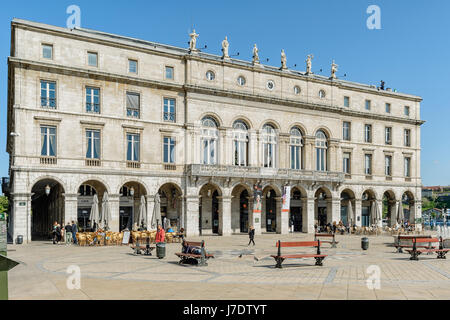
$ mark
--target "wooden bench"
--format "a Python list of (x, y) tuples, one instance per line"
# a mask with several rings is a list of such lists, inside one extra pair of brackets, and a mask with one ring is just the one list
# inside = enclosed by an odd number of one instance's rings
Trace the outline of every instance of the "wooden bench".
[(142, 254), (150, 256), (152, 256), (151, 250), (152, 251), (156, 248), (150, 246), (150, 240), (151, 239), (147, 238), (147, 243), (145, 246), (139, 244), (139, 239), (136, 243), (136, 245), (132, 245), (131, 248), (132, 250), (133, 248), (134, 252), (135, 255)]
[(210, 254), (209, 255), (206, 251), (205, 245), (205, 241), (198, 242), (186, 241), (184, 240), (182, 243), (182, 252), (183, 250), (183, 243), (188, 246), (193, 247), (200, 247), (201, 253), (202, 254), (186, 253), (176, 253), (174, 254), (180, 258), (179, 264), (184, 264), (189, 262), (189, 260), (196, 260), (198, 266), (206, 266), (208, 265), (206, 261), (207, 260), (211, 258), (214, 258), (214, 255)]
[(336, 245), (340, 242), (336, 242), (335, 239), (335, 235), (333, 232), (332, 234), (326, 233), (315, 233), (314, 237), (314, 241), (318, 241), (319, 239), (317, 238), (323, 237), (328, 238), (332, 238), (332, 240), (323, 240), (320, 242), (325, 243), (330, 243), (332, 248), (336, 248)]
[[(399, 235), (396, 237), (396, 241), (394, 241), (394, 245), (397, 250), (397, 253), (403, 253), (403, 248), (412, 248), (413, 246), (413, 239), (431, 239), (431, 235), (414, 236), (410, 235)], [(431, 242), (426, 246), (427, 245), (423, 245), (417, 246), (420, 248), (430, 249), (434, 249), (436, 247), (431, 246)], [(411, 241), (411, 243), (409, 244), (402, 244), (401, 241)], [(423, 242), (426, 243), (426, 241)]]
[[(291, 242), (283, 242), (279, 241), (275, 244), (278, 248), (278, 252), (277, 255), (272, 255), (276, 262), (276, 268), (282, 268), (282, 264), (285, 259), (313, 258), (316, 260), (315, 266), (323, 266), (322, 261), (328, 256), (321, 254), (320, 249), (320, 240), (316, 241)], [(316, 254), (310, 253), (286, 254), (281, 253), (281, 247), (312, 247), (317, 248)]]
[[(414, 248), (405, 250), (410, 253), (411, 257), (410, 256), (410, 260), (414, 260), (418, 261), (419, 259), (419, 255), (423, 253), (436, 253), (438, 254), (437, 259), (446, 259), (446, 254), (450, 249), (444, 249), (442, 237), (440, 238), (417, 238), (413, 239), (413, 247)], [(437, 249), (416, 249), (418, 248), (417, 243), (439, 243), (439, 248)]]

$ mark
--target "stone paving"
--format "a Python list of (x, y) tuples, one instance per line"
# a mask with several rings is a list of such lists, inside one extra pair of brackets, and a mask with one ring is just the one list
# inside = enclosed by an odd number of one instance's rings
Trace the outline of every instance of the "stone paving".
[[(178, 259), (173, 253), (181, 251), (180, 243), (166, 244), (166, 258), (161, 260), (153, 256), (134, 256), (131, 249), (126, 246), (108, 247), (86, 247), (54, 245), (49, 242), (40, 242), (19, 246), (8, 246), (8, 256), (23, 263), (9, 272), (9, 299), (176, 299), (191, 300), (204, 299), (208, 300), (237, 299), (242, 300), (261, 299), (265, 300), (332, 299), (450, 299), (450, 260), (436, 260), (436, 255), (422, 255), (419, 261), (410, 261), (407, 253), (396, 253), (391, 236), (368, 237), (370, 242), (369, 251), (361, 251), (361, 236), (337, 236), (338, 246), (333, 250), (328, 243), (323, 245), (322, 252), (328, 255), (322, 267), (314, 266), (314, 259), (296, 259), (286, 260), (282, 269), (274, 269), (274, 259), (269, 256), (276, 253), (275, 244), (277, 240), (288, 241), (298, 241), (313, 240), (313, 235), (301, 234), (280, 235), (266, 234), (255, 238), (257, 246), (247, 247), (248, 237), (244, 235), (235, 235), (231, 237), (207, 236), (188, 240), (205, 240), (208, 251), (215, 254), (216, 258), (209, 260), (208, 266), (202, 267), (178, 264)], [(81, 290), (68, 290), (66, 283), (68, 276), (66, 270), (71, 264), (81, 268)], [(369, 289), (366, 282), (370, 275), (366, 269), (372, 265), (379, 266), (381, 273), (380, 289)], [(299, 249), (283, 248), (283, 252), (294, 252)], [(299, 251), (309, 251), (308, 247)]]

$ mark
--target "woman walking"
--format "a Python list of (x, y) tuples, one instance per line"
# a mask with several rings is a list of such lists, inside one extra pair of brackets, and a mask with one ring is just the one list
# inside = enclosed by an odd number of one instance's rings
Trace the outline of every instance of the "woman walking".
[(250, 243), (253, 243), (254, 247), (255, 245), (254, 239), (255, 233), (255, 229), (252, 225), (249, 230), (249, 236), (250, 242), (249, 240), (248, 246), (250, 246)]

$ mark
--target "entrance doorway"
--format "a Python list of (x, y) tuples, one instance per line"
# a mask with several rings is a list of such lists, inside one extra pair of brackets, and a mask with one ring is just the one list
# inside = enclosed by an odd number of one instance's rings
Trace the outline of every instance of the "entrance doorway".
[(132, 229), (133, 221), (132, 216), (133, 212), (133, 208), (131, 207), (120, 207), (119, 216), (119, 230), (121, 231), (127, 228), (130, 230)]
[(318, 218), (319, 226), (322, 227), (326, 226), (327, 222), (327, 208), (325, 207), (319, 207), (318, 210)]
[(266, 199), (266, 231), (269, 232), (276, 232), (276, 201), (275, 199), (276, 195), (274, 190), (272, 190), (268, 192)]
[(213, 194), (212, 203), (212, 228), (213, 234), (218, 234), (219, 232), (219, 206), (218, 193), (216, 190)]
[(249, 219), (248, 208), (248, 192), (249, 191), (245, 190), (241, 193), (240, 198), (240, 232), (243, 233), (248, 233), (249, 224), (248, 219)]

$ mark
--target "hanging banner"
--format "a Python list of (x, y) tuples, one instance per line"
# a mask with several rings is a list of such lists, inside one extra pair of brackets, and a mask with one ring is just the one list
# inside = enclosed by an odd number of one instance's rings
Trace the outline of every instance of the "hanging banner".
[(290, 211), (290, 200), (291, 188), (290, 186), (286, 186), (283, 188), (282, 205), (282, 212), (285, 213), (289, 213)]
[(261, 213), (262, 211), (262, 186), (260, 185), (256, 185), (255, 183), (254, 188), (254, 205), (253, 212), (256, 213)]

